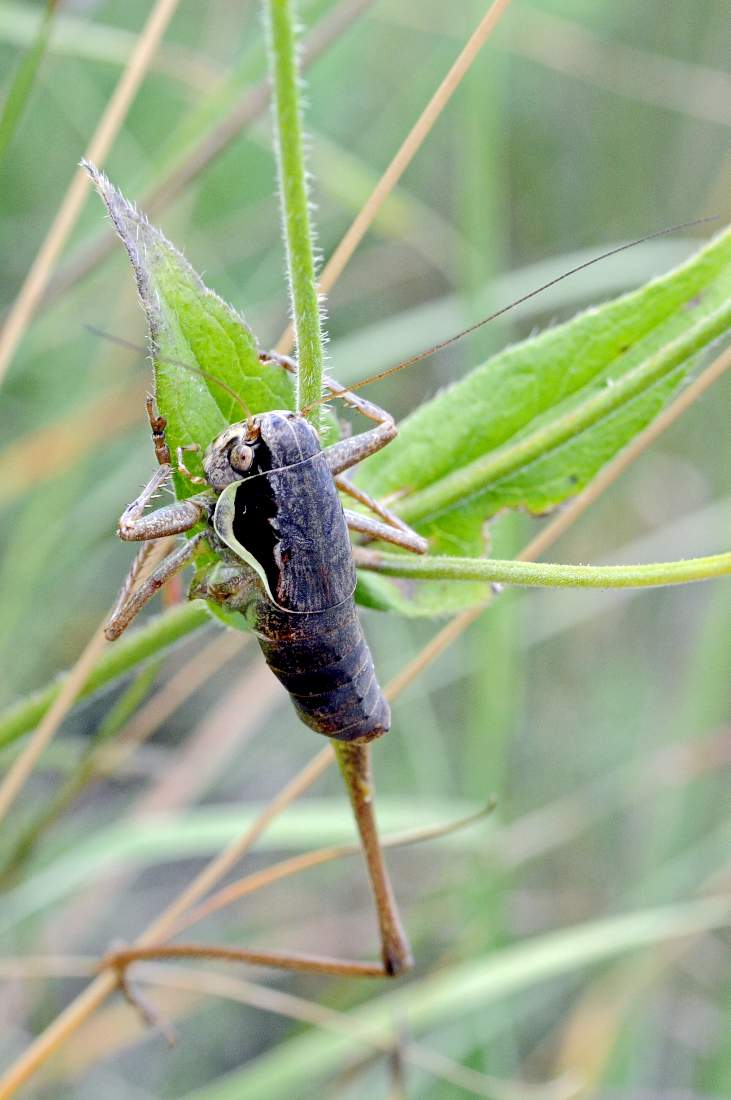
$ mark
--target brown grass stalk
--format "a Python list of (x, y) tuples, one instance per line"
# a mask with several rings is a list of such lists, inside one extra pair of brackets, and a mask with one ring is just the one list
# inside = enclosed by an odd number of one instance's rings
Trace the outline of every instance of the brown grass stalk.
[(43, 752), (51, 740), (85, 684), (106, 643), (102, 623), (95, 632), (64, 682), (57, 697), (21, 753), (8, 770), (0, 787), (0, 822), (4, 818), (22, 789)]

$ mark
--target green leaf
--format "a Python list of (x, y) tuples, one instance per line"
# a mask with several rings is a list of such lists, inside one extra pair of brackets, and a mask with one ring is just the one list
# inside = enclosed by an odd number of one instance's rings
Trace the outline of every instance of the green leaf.
[[(184, 257), (93, 165), (86, 165), (132, 261), (142, 303), (148, 319), (154, 364), (156, 396), (160, 412), (167, 420), (167, 438), (173, 455), (177, 446), (195, 443), (204, 449), (221, 430), (245, 416), (245, 409), (233, 394), (237, 394), (252, 413), (294, 407), (294, 395), (290, 375), (281, 367), (261, 363), (256, 339), (240, 315), (205, 285)], [(189, 496), (198, 489), (176, 476), (176, 492), (179, 497)], [(192, 455), (188, 464), (192, 471), (201, 473), (200, 456)]]
[[(430, 539), (432, 553), (475, 557), (484, 554), (481, 525), (504, 509), (521, 509), (542, 515), (585, 488), (602, 466), (636, 436), (667, 403), (691, 368), (695, 356), (731, 327), (731, 231), (727, 230), (681, 267), (633, 293), (578, 315), (573, 320), (503, 351), (421, 407), (401, 424), (398, 440), (363, 464), (357, 475), (358, 484), (377, 497), (399, 494), (395, 510)], [(417, 614), (453, 611), (487, 597), (485, 585), (443, 582), (389, 588), (382, 578), (361, 580), (360, 598), (373, 606), (391, 606)]]

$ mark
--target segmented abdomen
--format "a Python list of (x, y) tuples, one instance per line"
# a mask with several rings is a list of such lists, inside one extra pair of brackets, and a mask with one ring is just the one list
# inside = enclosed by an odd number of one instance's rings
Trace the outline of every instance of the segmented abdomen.
[(311, 728), (337, 740), (369, 742), (390, 729), (390, 709), (377, 680), (372, 657), (351, 597), (332, 609), (311, 613), (292, 613), (277, 607), (265, 598), (254, 601), (247, 614), (268, 664), (290, 695), (301, 720)]

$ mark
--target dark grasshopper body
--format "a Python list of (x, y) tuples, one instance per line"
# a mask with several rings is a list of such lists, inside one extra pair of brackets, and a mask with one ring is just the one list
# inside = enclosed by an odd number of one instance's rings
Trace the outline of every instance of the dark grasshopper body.
[[(203, 461), (204, 477), (190, 472), (182, 459), (185, 450), (199, 450), (195, 443), (177, 448), (175, 467), (165, 436), (165, 422), (148, 396), (147, 409), (159, 466), (137, 498), (129, 504), (118, 521), (120, 538), (143, 542), (104, 631), (110, 640), (119, 636), (151, 597), (171, 577), (197, 558), (199, 566), (189, 593), (244, 615), (257, 638), (267, 663), (289, 693), (301, 720), (310, 728), (340, 742), (336, 755), (349, 791), (372, 882), (382, 942), (382, 963), (378, 965), (290, 956), (296, 968), (352, 975), (396, 975), (411, 964), (410, 949), (401, 925), (380, 849), (372, 806), (373, 791), (367, 743), (390, 729), (390, 709), (376, 678), (373, 661), (354, 606), (356, 548), (351, 548), (349, 529), (369, 538), (389, 541), (417, 553), (425, 553), (427, 542), (385, 507), (352, 484), (343, 473), (393, 439), (397, 430), (390, 415), (326, 378), (326, 386), (377, 424), (375, 428), (322, 449), (315, 429), (302, 416), (288, 411), (262, 413), (227, 428), (208, 446)], [(147, 505), (174, 470), (204, 491), (145, 514)], [(183, 540), (144, 576), (146, 562), (156, 540), (192, 531), (203, 527)], [(339, 491), (347, 493), (380, 518), (376, 519), (342, 508)], [(198, 553), (206, 543), (214, 553), (215, 561)], [(281, 955), (265, 955), (276, 965), (284, 965)]]
[[(302, 721), (311, 728), (337, 740), (366, 742), (388, 731), (391, 711), (378, 683), (370, 650), (360, 625), (353, 597), (356, 579), (349, 535), (341, 502), (326, 458), (314, 429), (305, 419), (288, 412), (272, 412), (255, 417), (257, 440), (251, 444), (251, 466), (244, 474), (235, 472), (227, 458), (240, 442), (246, 424), (232, 426), (207, 452), (204, 464), (209, 481), (216, 490), (222, 487), (211, 521), (217, 550), (225, 564), (220, 576), (230, 592), (225, 596), (212, 577), (206, 594), (245, 614), (270, 668), (287, 690)], [(237, 585), (236, 573), (245, 570)]]

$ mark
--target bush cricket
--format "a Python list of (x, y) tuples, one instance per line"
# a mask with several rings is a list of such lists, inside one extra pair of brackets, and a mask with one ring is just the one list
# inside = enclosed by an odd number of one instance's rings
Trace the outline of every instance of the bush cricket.
[[(242, 613), (257, 639), (267, 663), (288, 692), (302, 722), (331, 739), (348, 789), (366, 859), (379, 924), (382, 964), (290, 954), (219, 950), (218, 956), (289, 969), (350, 976), (394, 976), (413, 964), (410, 949), (402, 927), (379, 843), (374, 816), (369, 743), (390, 729), (390, 710), (379, 684), (353, 598), (360, 548), (351, 546), (349, 531), (423, 555), (428, 543), (391, 511), (351, 483), (345, 472), (395, 439), (397, 429), (392, 415), (352, 391), (422, 360), (567, 277), (613, 254), (684, 227), (675, 226), (616, 247), (562, 274), (454, 336), (348, 389), (326, 376), (325, 389), (373, 422), (375, 427), (322, 448), (316, 431), (303, 414), (284, 410), (252, 414), (239, 396), (246, 418), (229, 426), (209, 444), (203, 457), (204, 476), (190, 474), (183, 459), (185, 450), (198, 450), (198, 444), (178, 447), (174, 460), (165, 438), (166, 423), (149, 396), (147, 409), (158, 467), (141, 493), (124, 511), (119, 522), (120, 538), (144, 543), (132, 566), (106, 628), (107, 638), (116, 639), (167, 579), (191, 563), (206, 543), (215, 556), (215, 563), (198, 570), (189, 596), (210, 600), (230, 612)], [(126, 966), (137, 958), (215, 953), (201, 944), (125, 950), (107, 955), (102, 965), (116, 967), (122, 980)], [(203, 491), (145, 515), (148, 503), (175, 471)], [(154, 540), (188, 532), (202, 526), (139, 582)], [(263, 362), (297, 372), (294, 360), (272, 353), (260, 355)], [(343, 508), (340, 493), (351, 496), (373, 513), (373, 517)]]

